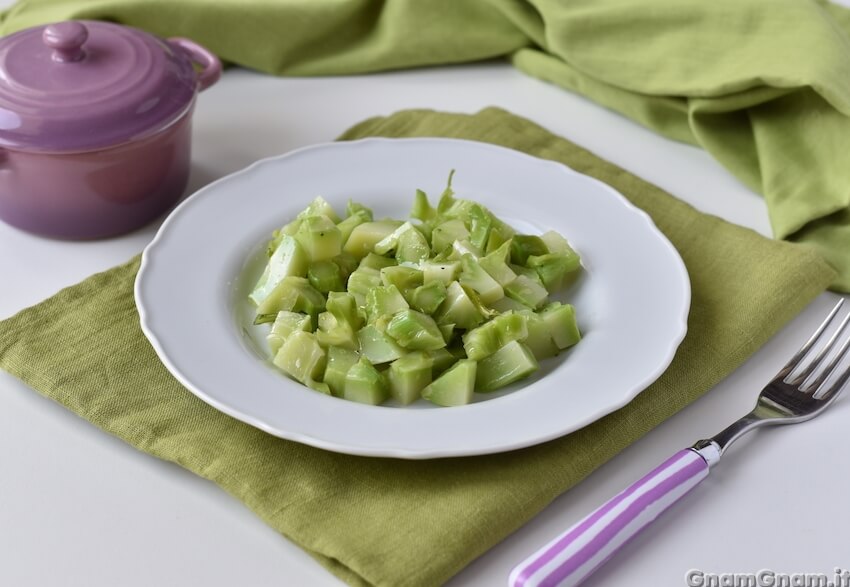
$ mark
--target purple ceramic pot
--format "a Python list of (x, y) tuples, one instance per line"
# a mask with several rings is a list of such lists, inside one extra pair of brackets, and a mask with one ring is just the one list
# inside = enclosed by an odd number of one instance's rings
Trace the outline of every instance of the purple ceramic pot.
[(0, 218), (13, 226), (46, 236), (73, 239), (99, 238), (124, 233), (146, 224), (170, 208), (184, 192), (190, 168), (191, 118), (196, 94), (218, 81), (222, 65), (213, 54), (189, 40), (176, 38), (163, 40), (139, 30), (104, 22), (70, 21), (22, 31), (0, 39)]

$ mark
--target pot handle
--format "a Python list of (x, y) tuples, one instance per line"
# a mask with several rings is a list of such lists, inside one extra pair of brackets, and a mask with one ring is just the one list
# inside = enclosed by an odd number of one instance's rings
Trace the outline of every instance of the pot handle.
[(177, 46), (187, 53), (190, 59), (194, 62), (202, 66), (198, 79), (200, 90), (203, 91), (217, 82), (221, 76), (222, 66), (220, 61), (216, 55), (200, 45), (188, 39), (179, 37), (168, 38), (168, 42)]

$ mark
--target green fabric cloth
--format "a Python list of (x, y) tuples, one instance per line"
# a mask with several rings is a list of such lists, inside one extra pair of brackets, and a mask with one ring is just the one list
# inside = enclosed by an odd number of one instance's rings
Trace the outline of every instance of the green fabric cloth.
[(519, 69), (579, 93), (669, 137), (703, 147), (750, 188), (764, 195), (775, 237), (811, 244), (839, 271), (832, 288), (850, 292), (850, 33), (850, 11), (822, 0), (425, 0), (276, 0), (20, 0), (0, 22), (0, 35), (42, 23), (72, 18), (108, 19), (143, 28), (162, 36), (188, 36), (206, 45), (227, 61), (277, 75), (353, 74), (428, 65), (456, 63), (508, 56)]
[(140, 329), (132, 291), (139, 259), (92, 277), (0, 323), (0, 366), (106, 431), (155, 456), (176, 463), (220, 485), (349, 584), (394, 587), (439, 585), (532, 517), (555, 498), (636, 439), (692, 401), (730, 373), (829, 284), (835, 273), (811, 248), (773, 240), (699, 212), (656, 187), (529, 122), (499, 109), (487, 109), (474, 116), (413, 110), (366, 121), (344, 134), (345, 140), (368, 136), (445, 136), (492, 142), (561, 162), (612, 185), (650, 215), (682, 255), (692, 280), (692, 298), (688, 333), (668, 371), (626, 407), (569, 436), (534, 447), (503, 454), (466, 458), (414, 461), (345, 456), (272, 437), (213, 409), (184, 389), (162, 366)]

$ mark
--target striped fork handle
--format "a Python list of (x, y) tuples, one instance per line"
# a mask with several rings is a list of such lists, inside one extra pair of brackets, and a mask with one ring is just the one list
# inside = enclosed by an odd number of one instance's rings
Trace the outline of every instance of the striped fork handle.
[(684, 449), (669, 459), (547, 544), (511, 571), (509, 582), (510, 587), (572, 587), (580, 584), (625, 544), (653, 521), (663, 512), (708, 476), (709, 467), (705, 459), (694, 449)]

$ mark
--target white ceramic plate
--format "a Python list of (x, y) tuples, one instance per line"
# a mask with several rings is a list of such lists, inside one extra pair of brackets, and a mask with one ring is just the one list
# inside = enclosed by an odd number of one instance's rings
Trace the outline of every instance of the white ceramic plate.
[[(665, 370), (684, 336), (690, 299), (689, 277), (679, 255), (648, 217), (608, 186), (564, 166), (489, 144), (436, 138), (432, 139), (374, 139), (318, 145), (259, 162), (200, 190), (176, 209), (145, 251), (136, 284), (136, 299), (143, 329), (167, 368), (191, 391), (215, 408), (272, 434), (326, 449), (353, 454), (407, 458), (431, 458), (500, 452), (536, 444), (574, 431), (628, 403)], [(564, 296), (575, 305), (584, 340), (566, 353), (542, 362), (539, 373), (502, 393), (485, 395), (466, 407), (436, 408), (423, 400), (409, 407), (367, 406), (323, 395), (293, 382), (271, 366), (263, 335), (269, 326), (253, 327), (253, 311), (245, 297), (263, 269), (265, 245), (272, 231), (287, 222), (319, 194), (343, 211), (349, 197), (373, 208), (377, 216), (407, 217), (416, 187), (425, 190), (434, 201), (442, 191), (450, 169), (456, 169), (453, 186), (458, 196), (478, 200), (523, 233), (539, 233), (553, 228), (566, 236), (582, 256), (585, 274)]]

